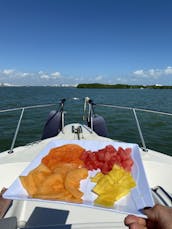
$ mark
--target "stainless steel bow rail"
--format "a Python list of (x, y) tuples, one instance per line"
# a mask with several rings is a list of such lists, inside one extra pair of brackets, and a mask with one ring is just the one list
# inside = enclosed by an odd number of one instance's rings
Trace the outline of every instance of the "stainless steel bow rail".
[[(139, 108), (127, 107), (123, 106), (119, 106), (107, 104), (99, 104), (95, 103), (94, 105), (102, 107), (115, 108), (120, 109), (131, 110), (133, 112), (135, 120), (139, 134), (142, 145), (143, 152), (144, 151), (148, 151), (147, 147), (146, 146), (145, 142), (141, 128), (138, 117), (136, 113), (136, 111), (148, 112), (149, 113), (159, 114), (163, 115), (172, 116), (172, 113), (158, 111), (146, 109)], [(87, 96), (86, 101), (89, 103), (88, 97)]]
[[(172, 116), (172, 113), (163, 112), (152, 110), (137, 108), (128, 107), (122, 106), (118, 106), (107, 104), (93, 104), (100, 107), (106, 107), (120, 109), (131, 110), (133, 113), (138, 131), (142, 145), (142, 149), (145, 151), (147, 151), (147, 149), (143, 135), (140, 124), (138, 118), (137, 114), (136, 112), (138, 111), (152, 113), (159, 114), (163, 115)], [(39, 108), (43, 108), (48, 107), (57, 106), (57, 104), (43, 104), (43, 105), (25, 106), (26, 107), (14, 108), (10, 109), (0, 110), (0, 114), (2, 113), (15, 111), (20, 110), (21, 110), (20, 116), (18, 121), (17, 125), (11, 145), (9, 152), (10, 153), (12, 153), (15, 145), (16, 140), (20, 127), (21, 123), (24, 113), (25, 110)], [(84, 98), (87, 100), (88, 100), (88, 97)], [(64, 125), (64, 119), (63, 121), (63, 127)]]
[(44, 105), (40, 105), (28, 106), (17, 108), (8, 109), (4, 110), (0, 110), (0, 113), (2, 113), (16, 111), (21, 110), (20, 116), (18, 121), (16, 129), (14, 135), (11, 145), (10, 149), (8, 153), (13, 153), (13, 151), (15, 144), (16, 140), (19, 130), (21, 123), (24, 113), (25, 110), (38, 108), (42, 108), (49, 107), (57, 105), (58, 104), (46, 104)]

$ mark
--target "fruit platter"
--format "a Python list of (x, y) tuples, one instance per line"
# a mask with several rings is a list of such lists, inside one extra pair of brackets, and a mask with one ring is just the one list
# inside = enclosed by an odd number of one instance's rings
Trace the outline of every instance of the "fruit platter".
[(145, 207), (153, 206), (153, 201), (140, 155), (138, 145), (128, 143), (104, 141), (74, 140), (57, 140), (49, 143), (37, 156), (14, 182), (5, 193), (4, 197), (11, 199), (30, 200), (45, 201), (65, 203), (95, 208), (102, 208), (106, 210), (122, 212), (123, 213), (129, 213), (138, 215), (142, 214), (139, 210)]

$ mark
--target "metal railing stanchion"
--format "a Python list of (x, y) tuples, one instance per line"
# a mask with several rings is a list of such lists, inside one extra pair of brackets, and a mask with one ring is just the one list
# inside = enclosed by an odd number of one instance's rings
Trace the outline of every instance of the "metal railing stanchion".
[(146, 146), (145, 143), (144, 139), (140, 125), (140, 124), (137, 117), (135, 109), (133, 107), (132, 111), (133, 110), (134, 115), (137, 126), (137, 127), (140, 137), (142, 144), (143, 148), (142, 146), (143, 151), (148, 151)]
[(23, 107), (22, 109), (18, 123), (16, 129), (12, 142), (11, 147), (8, 153), (10, 154), (13, 153), (13, 150), (16, 140), (19, 130), (23, 115), (25, 109)]

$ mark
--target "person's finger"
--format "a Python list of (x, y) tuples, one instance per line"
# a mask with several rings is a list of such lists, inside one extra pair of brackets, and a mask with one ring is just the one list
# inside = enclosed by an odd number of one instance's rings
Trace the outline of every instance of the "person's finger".
[(7, 189), (4, 187), (3, 187), (0, 192), (0, 194), (3, 194)]
[(160, 207), (162, 206), (156, 205), (152, 208), (144, 208), (142, 211), (149, 219), (154, 221), (154, 220), (158, 219), (159, 210), (159, 206)]
[(132, 224), (128, 225), (128, 228), (131, 229), (146, 229), (148, 228), (144, 225), (136, 223), (130, 223)]
[(134, 215), (128, 215), (124, 220), (125, 225), (128, 226), (128, 225), (136, 223), (137, 224), (145, 226), (146, 224), (146, 220), (140, 217), (138, 217)]

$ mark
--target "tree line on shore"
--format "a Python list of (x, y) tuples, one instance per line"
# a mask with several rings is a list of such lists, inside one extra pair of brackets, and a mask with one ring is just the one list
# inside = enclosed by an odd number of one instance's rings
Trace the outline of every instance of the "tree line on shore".
[(120, 84), (105, 84), (93, 83), (91, 84), (79, 84), (78, 83), (77, 88), (92, 88), (113, 89), (138, 89), (136, 88), (143, 89), (147, 89), (145, 88), (152, 89), (172, 89), (172, 86), (168, 86), (156, 85), (136, 85)]

